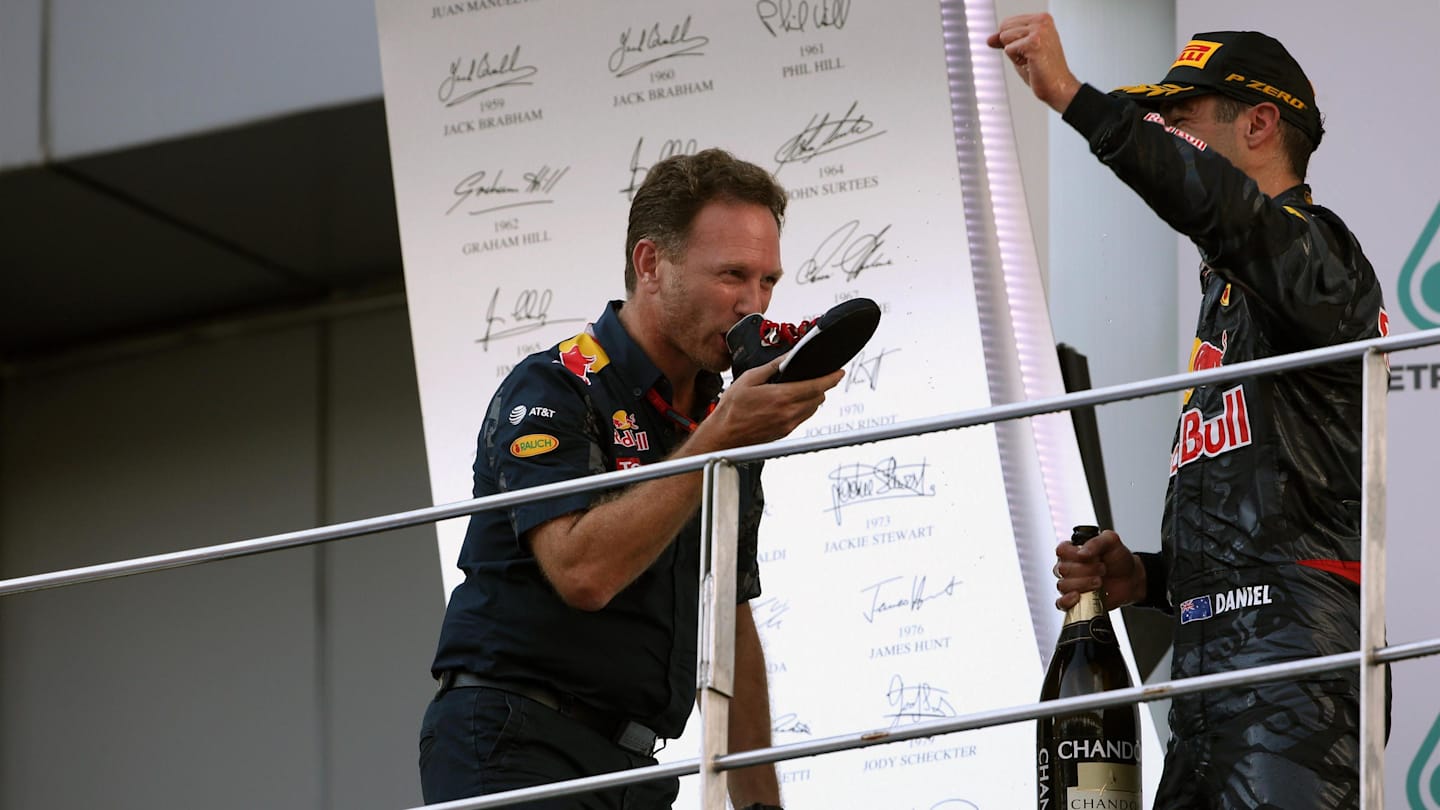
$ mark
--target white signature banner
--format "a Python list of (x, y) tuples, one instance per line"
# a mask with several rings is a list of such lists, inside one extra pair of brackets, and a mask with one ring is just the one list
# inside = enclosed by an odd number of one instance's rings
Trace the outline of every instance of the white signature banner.
[[(447, 3), (379, 0), (377, 6), (392, 157), (430, 475), (437, 504), (469, 498), (476, 437), (490, 395), (517, 360), (578, 332), (623, 292), (624, 241), (629, 200), (652, 164), (670, 155), (718, 145), (773, 172), (792, 196), (781, 248), (786, 275), (774, 296), (770, 318), (798, 322), (855, 295), (874, 298), (885, 311), (879, 330), (824, 406), (796, 435), (832, 435), (990, 404), (956, 160), (938, 5), (932, 0), (766, 0), (744, 4), (493, 0)], [(763, 596), (752, 604), (767, 650), (777, 744), (874, 729), (902, 729), (919, 722), (1032, 701), (1039, 692), (1040, 662), (1016, 557), (994, 432), (974, 428), (773, 461), (766, 468), (767, 513), (760, 538)], [(1015, 725), (784, 763), (779, 767), (786, 801), (793, 806), (1000, 810), (1022, 806), (1033, 798), (1033, 725)], [(466, 521), (458, 519), (437, 527), (447, 594), (460, 578), (454, 564)], [(667, 747), (664, 758), (695, 756), (691, 739)], [(697, 785), (688, 779), (678, 807), (695, 807)]]

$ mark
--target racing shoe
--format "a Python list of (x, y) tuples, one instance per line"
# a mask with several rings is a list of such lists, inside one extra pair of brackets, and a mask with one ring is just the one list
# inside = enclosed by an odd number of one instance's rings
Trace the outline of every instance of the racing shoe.
[(836, 305), (818, 318), (795, 324), (767, 321), (760, 312), (744, 317), (728, 331), (726, 339), (732, 354), (732, 373), (736, 377), (753, 368), (766, 364), (782, 354), (787, 354), (776, 374), (769, 382), (790, 382), (824, 376), (843, 367), (861, 350), (877, 328), (881, 313), (879, 306), (869, 298), (854, 298)]

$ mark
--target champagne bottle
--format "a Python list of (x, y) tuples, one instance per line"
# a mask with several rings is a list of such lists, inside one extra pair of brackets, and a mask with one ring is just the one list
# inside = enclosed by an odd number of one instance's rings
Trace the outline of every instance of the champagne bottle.
[[(1059, 810), (1071, 808), (1102, 808), (1106, 810), (1141, 810), (1140, 753), (1138, 704), (1040, 718), (1037, 723), (1037, 807), (1041, 810)], [(1069, 609), (1045, 678), (1040, 700), (1046, 701), (1132, 686), (1114, 631), (1098, 590), (1084, 593), (1077, 605)], [(1076, 526), (1070, 542), (1080, 546), (1100, 532), (1095, 526)]]

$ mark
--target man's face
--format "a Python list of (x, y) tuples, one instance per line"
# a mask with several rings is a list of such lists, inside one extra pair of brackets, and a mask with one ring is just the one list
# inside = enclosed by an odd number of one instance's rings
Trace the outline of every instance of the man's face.
[(782, 274), (778, 230), (774, 217), (764, 205), (719, 200), (706, 204), (694, 218), (685, 248), (677, 258), (659, 257), (662, 333), (668, 342), (697, 366), (716, 373), (728, 369), (732, 359), (724, 335), (743, 316), (767, 310), (773, 289)]
[(1222, 122), (1216, 119), (1216, 109), (1219, 96), (1212, 94), (1193, 97), (1162, 105), (1159, 111), (1167, 125), (1184, 131), (1206, 142), (1211, 149), (1227, 158), (1238, 166), (1241, 156), (1238, 149), (1239, 139), (1237, 128), (1245, 126), (1246, 116), (1242, 115), (1230, 122)]

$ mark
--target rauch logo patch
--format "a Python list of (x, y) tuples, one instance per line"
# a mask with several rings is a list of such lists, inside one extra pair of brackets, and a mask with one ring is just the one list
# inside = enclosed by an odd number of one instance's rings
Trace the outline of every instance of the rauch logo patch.
[(510, 451), (513, 456), (521, 458), (532, 457), (550, 452), (558, 447), (559, 443), (556, 437), (546, 434), (528, 434), (518, 438), (511, 444)]

